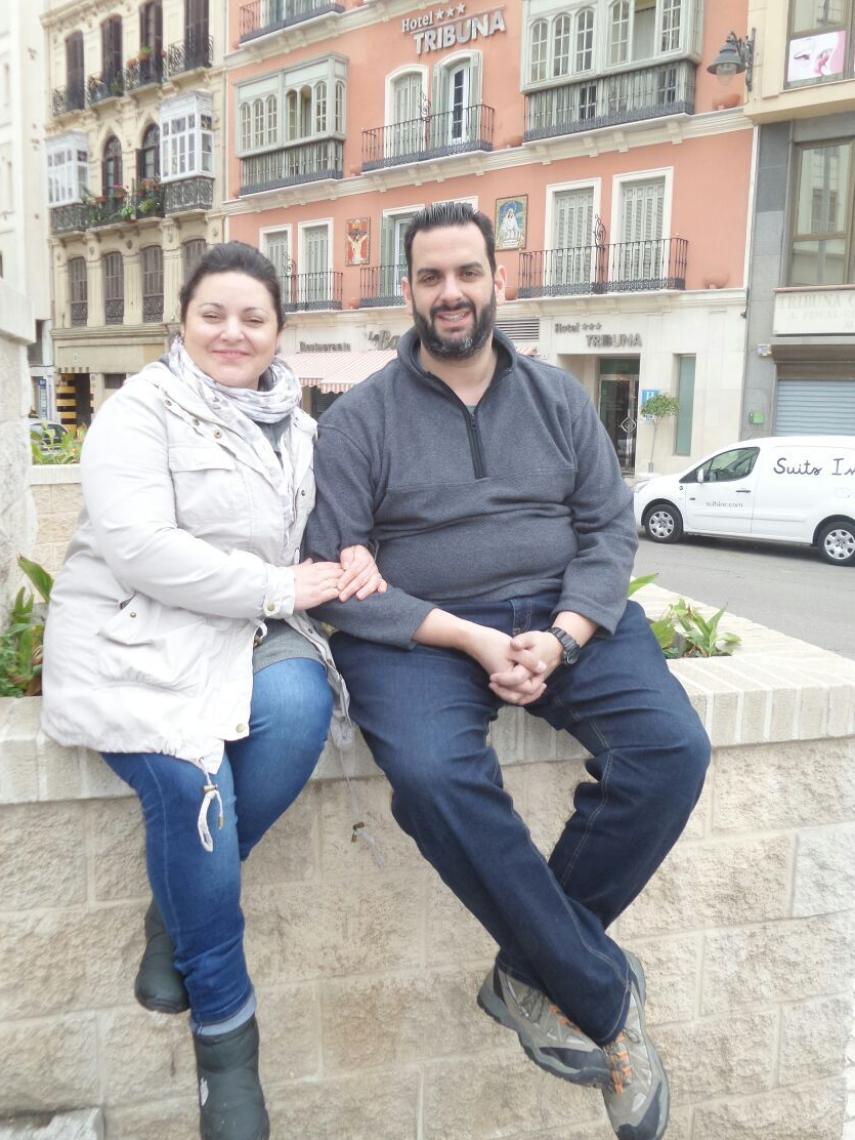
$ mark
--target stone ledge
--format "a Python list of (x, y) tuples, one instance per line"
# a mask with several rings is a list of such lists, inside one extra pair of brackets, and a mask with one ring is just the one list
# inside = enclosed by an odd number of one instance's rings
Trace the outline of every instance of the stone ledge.
[(29, 481), (31, 486), (57, 484), (81, 484), (80, 464), (44, 464), (42, 465), (34, 465), (29, 468)]
[(103, 1118), (100, 1109), (94, 1108), (56, 1115), (42, 1114), (3, 1121), (0, 1121), (0, 1140), (103, 1140), (104, 1136)]

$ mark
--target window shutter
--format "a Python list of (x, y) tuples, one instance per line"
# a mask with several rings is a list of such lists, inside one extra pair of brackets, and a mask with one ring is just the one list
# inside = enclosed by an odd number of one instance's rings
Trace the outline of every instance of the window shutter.
[(622, 233), (624, 242), (637, 242), (661, 239), (664, 213), (664, 180), (658, 179), (647, 182), (639, 182), (626, 185), (623, 192), (623, 208)]

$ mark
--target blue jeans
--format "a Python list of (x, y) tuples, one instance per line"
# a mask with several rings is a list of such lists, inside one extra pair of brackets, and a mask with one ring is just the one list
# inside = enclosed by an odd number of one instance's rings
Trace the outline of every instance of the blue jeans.
[(195, 765), (160, 754), (104, 753), (105, 762), (140, 796), (145, 824), (147, 869), (153, 895), (176, 950), (176, 967), (183, 974), (194, 1022), (199, 1028), (225, 1022), (247, 1006), (253, 994), (243, 950), (244, 919), (240, 906), (240, 865), (269, 828), (293, 802), (308, 781), (324, 745), (333, 702), (323, 665), (311, 659), (289, 659), (270, 665), (254, 675), (248, 737), (227, 743), (225, 756), (215, 780), (223, 800), (224, 828), (215, 827), (216, 805), (208, 811), (214, 848), (210, 854), (202, 847), (196, 827), (206, 775)]
[[(351, 712), (393, 788), (392, 813), (442, 878), (500, 946), (499, 962), (514, 975), (544, 990), (572, 1020), (601, 1045), (614, 1039), (625, 1022), (628, 999), (628, 974), (625, 956), (605, 930), (643, 888), (679, 836), (700, 794), (709, 758), (709, 741), (681, 686), (673, 679), (641, 609), (630, 601), (614, 635), (596, 634), (574, 666), (553, 672), (545, 695), (525, 711), (574, 736), (593, 754), (586, 767), (593, 779), (577, 785), (573, 811), (548, 861), (539, 853), (503, 785), (499, 761), (485, 737), (502, 703), (489, 689), (487, 675), (473, 659), (457, 651), (419, 646), (405, 650), (337, 633), (331, 641), (335, 658), (351, 692)], [(442, 607), (462, 617), (512, 634), (549, 627), (557, 598), (540, 596)]]

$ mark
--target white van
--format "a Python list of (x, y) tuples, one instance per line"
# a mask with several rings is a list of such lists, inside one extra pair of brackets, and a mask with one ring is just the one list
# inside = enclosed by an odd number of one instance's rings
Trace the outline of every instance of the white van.
[(676, 543), (684, 533), (814, 545), (825, 560), (836, 565), (855, 565), (855, 436), (787, 436), (747, 440), (714, 453), (681, 474), (641, 479), (634, 488), (635, 520), (651, 540), (662, 543)]

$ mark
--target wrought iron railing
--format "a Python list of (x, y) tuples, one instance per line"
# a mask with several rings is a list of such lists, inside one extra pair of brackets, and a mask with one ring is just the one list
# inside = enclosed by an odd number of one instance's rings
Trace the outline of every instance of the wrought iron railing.
[(123, 71), (119, 70), (114, 73), (104, 73), (100, 76), (94, 75), (88, 77), (86, 88), (86, 103), (89, 107), (94, 106), (108, 99), (117, 98), (124, 94), (125, 86)]
[(283, 311), (290, 312), (320, 310), (342, 310), (342, 272), (323, 271), (302, 274), (293, 273), (280, 278), (282, 289)]
[(696, 64), (688, 60), (679, 61), (630, 71), (607, 74), (535, 92), (526, 96), (526, 122), (524, 140), (529, 141), (680, 113), (694, 114)]
[(419, 118), (387, 126), (363, 130), (362, 169), (366, 171), (461, 153), (493, 150), (494, 108), (481, 104), (476, 104), (441, 113), (427, 113)]
[(363, 267), (360, 272), (360, 307), (383, 307), (405, 304), (400, 282), (407, 272), (405, 263), (389, 263), (371, 267)]
[(136, 222), (147, 217), (160, 217), (164, 215), (163, 189), (156, 181), (146, 182), (141, 185), (99, 198), (90, 198), (86, 201), (50, 208), (51, 232), (56, 235), (81, 231), (102, 226)]
[(86, 103), (85, 86), (81, 83), (54, 89), (51, 95), (51, 108), (53, 117), (72, 111), (85, 109)]
[(198, 68), (210, 68), (213, 63), (213, 38), (193, 32), (182, 40), (169, 45), (166, 54), (166, 61), (165, 73), (168, 78)]
[(522, 298), (662, 290), (685, 290), (688, 247), (687, 239), (677, 237), (611, 244), (591, 245), (521, 253), (518, 297)]
[(164, 206), (166, 216), (177, 213), (212, 209), (213, 203), (213, 178), (206, 176), (195, 176), (163, 184)]
[(70, 303), (70, 322), (72, 327), (78, 327), (87, 325), (88, 315), (88, 301), (74, 301)]
[(85, 231), (88, 227), (88, 209), (86, 203), (78, 202), (50, 208), (50, 226), (52, 234), (61, 234)]
[(143, 323), (156, 323), (162, 321), (163, 311), (163, 294), (156, 294), (144, 295), (143, 300)]
[(124, 83), (126, 91), (136, 90), (148, 85), (159, 84), (163, 82), (164, 57), (159, 53), (154, 53), (150, 56), (129, 61), (124, 73)]
[(109, 299), (105, 300), (105, 324), (109, 325), (122, 324), (124, 319), (124, 297)]
[(239, 41), (243, 42), (302, 22), (315, 17), (329, 13), (344, 12), (344, 5), (326, 0), (253, 0), (253, 2), (242, 6), (239, 15)]
[(343, 144), (340, 140), (328, 139), (293, 145), (241, 159), (241, 183), (239, 194), (243, 195), (286, 186), (326, 179), (338, 179), (343, 177)]

